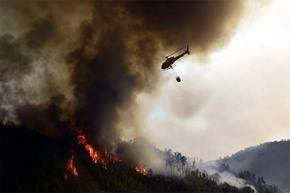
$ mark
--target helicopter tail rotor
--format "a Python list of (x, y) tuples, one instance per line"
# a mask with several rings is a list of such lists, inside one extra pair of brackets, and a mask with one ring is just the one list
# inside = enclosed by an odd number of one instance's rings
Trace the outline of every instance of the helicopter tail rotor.
[(190, 54), (189, 50), (189, 46), (187, 45), (186, 49), (186, 53), (189, 55)]

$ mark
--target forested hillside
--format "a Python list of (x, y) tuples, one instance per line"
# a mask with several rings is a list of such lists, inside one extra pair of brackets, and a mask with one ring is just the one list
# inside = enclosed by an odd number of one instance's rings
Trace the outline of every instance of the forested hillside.
[[(164, 175), (155, 173), (154, 170), (148, 169), (144, 174), (136, 172), (136, 169), (125, 163), (120, 163), (113, 165), (109, 165), (104, 168), (97, 164), (93, 163), (82, 147), (74, 143), (73, 139), (73, 135), (64, 135), (67, 137), (56, 137), (52, 138), (44, 136), (33, 130), (31, 130), (1, 125), (1, 192), (169, 192), (222, 193), (248, 193), (255, 192), (249, 187), (237, 188), (225, 183), (217, 184), (216, 179), (204, 172), (197, 170), (192, 170), (179, 175), (174, 174)], [(71, 170), (75, 172), (69, 173), (67, 163), (74, 164), (77, 170)], [(67, 162), (70, 158), (71, 153), (70, 148), (74, 148), (74, 163)], [(170, 155), (186, 159), (180, 154), (176, 153)]]

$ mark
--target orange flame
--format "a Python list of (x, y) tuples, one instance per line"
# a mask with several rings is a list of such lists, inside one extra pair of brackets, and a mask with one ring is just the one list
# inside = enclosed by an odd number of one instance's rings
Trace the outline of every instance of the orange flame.
[[(69, 173), (73, 176), (76, 176), (77, 178), (78, 174), (77, 169), (74, 162), (74, 153), (71, 149), (71, 156), (69, 160), (67, 161), (66, 168), (68, 172)], [(66, 180), (68, 177), (68, 176), (66, 173), (65, 176)]]
[(89, 154), (89, 155), (94, 163), (100, 162), (102, 161), (99, 155), (98, 156), (98, 152), (92, 147), (93, 146), (89, 144), (85, 144), (85, 148)]
[(98, 151), (89, 143), (88, 142), (84, 133), (82, 133), (79, 129), (78, 136), (78, 142), (79, 144), (84, 146), (85, 149), (89, 155), (91, 159), (95, 164), (99, 164), (106, 169), (107, 169), (107, 165), (110, 163), (114, 163), (122, 161), (120, 160), (115, 157), (114, 157), (106, 151), (102, 155), (102, 153)]
[(137, 165), (135, 168), (135, 171), (145, 176), (147, 176), (149, 174), (147, 170), (145, 170), (147, 169), (141, 166), (138, 167)]

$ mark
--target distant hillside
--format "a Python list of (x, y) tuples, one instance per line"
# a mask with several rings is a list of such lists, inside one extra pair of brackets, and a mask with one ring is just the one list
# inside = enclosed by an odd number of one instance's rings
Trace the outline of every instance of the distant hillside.
[(257, 146), (251, 147), (236, 153), (231, 156), (218, 161), (220, 163), (228, 164), (231, 170), (237, 172), (247, 170), (255, 174), (264, 178), (268, 184), (275, 184), (285, 193), (290, 193), (290, 140), (285, 140), (279, 141), (265, 143)]

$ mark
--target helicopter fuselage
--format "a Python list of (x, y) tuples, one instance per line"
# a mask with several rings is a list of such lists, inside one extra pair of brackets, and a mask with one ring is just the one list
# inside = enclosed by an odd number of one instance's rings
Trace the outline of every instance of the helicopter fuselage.
[(174, 67), (173, 66), (173, 65), (175, 61), (182, 57), (189, 52), (187, 52), (187, 51), (175, 57), (174, 56), (167, 58), (165, 62), (162, 63), (161, 68), (161, 69), (166, 70)]
[(176, 60), (174, 57), (170, 57), (166, 59), (166, 61), (162, 63), (161, 68), (161, 69), (165, 70), (171, 68), (173, 64)]

